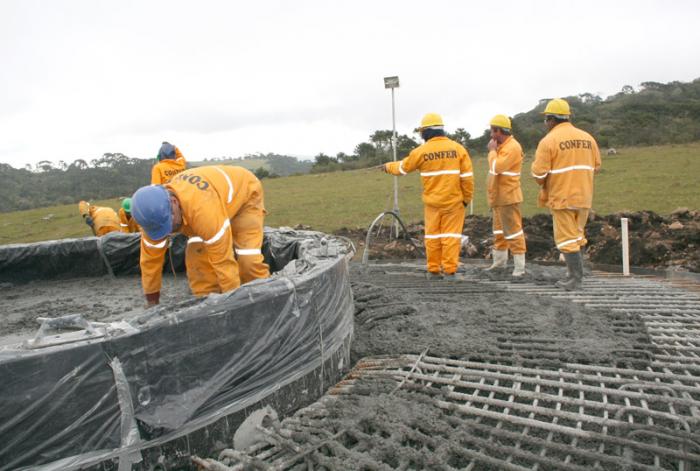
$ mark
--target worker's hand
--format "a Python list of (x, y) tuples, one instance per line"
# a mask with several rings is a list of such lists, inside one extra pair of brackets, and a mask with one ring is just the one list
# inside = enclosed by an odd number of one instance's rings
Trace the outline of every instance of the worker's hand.
[(153, 306), (159, 304), (160, 293), (159, 291), (154, 293), (150, 293), (145, 295), (148, 307), (149, 306)]
[(85, 223), (90, 226), (92, 227), (94, 223), (94, 222), (91, 216), (86, 216), (85, 219)]
[(388, 170), (386, 164), (383, 164), (379, 166), (381, 171), (384, 173), (388, 173)]
[(495, 139), (491, 139), (488, 144), (487, 147), (488, 151), (495, 151), (497, 148), (498, 144)]

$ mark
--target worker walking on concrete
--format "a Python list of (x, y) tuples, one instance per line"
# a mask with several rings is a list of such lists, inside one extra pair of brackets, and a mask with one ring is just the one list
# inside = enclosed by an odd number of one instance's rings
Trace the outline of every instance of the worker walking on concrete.
[(525, 237), (522, 226), (521, 205), (523, 198), (520, 182), (520, 177), (523, 158), (523, 153), (520, 145), (512, 135), (511, 119), (504, 115), (496, 115), (490, 122), (490, 133), (491, 139), (488, 144), (488, 159), (489, 171), (487, 183), (487, 191), (488, 203), (492, 210), (492, 222), (494, 238), (494, 247), (492, 251), (492, 264), (487, 270), (506, 266), (509, 248), (514, 257), (514, 269), (511, 276), (519, 277), (525, 274), (525, 260), (526, 246)]
[(384, 171), (393, 175), (404, 175), (416, 170), (420, 172), (423, 190), (422, 197), (424, 203), (425, 239), (428, 279), (439, 278), (454, 279), (458, 264), (465, 213), (465, 206), (469, 204), (472, 198), (474, 185), (471, 159), (463, 146), (446, 137), (442, 117), (434, 113), (428, 113), (423, 117), (419, 130), (424, 144), (412, 150), (408, 156), (400, 161), (387, 163), (383, 167)]
[(269, 277), (269, 267), (264, 262), (261, 250), (263, 240), (264, 200), (262, 185), (253, 173), (241, 167), (231, 166), (205, 166), (179, 173), (170, 183), (143, 187), (136, 191), (132, 198), (132, 214), (143, 230), (141, 241), (140, 263), (143, 289), (149, 305), (159, 303), (163, 263), (168, 244), (168, 234), (179, 232), (189, 237), (186, 252), (186, 265), (188, 281), (193, 294), (199, 296), (230, 291), (249, 281)]
[(131, 198), (124, 198), (122, 202), (121, 207), (118, 212), (120, 223), (120, 227), (122, 232), (127, 233), (136, 233), (140, 232), (140, 228), (138, 224), (131, 214)]
[(569, 273), (565, 280), (557, 282), (557, 286), (569, 290), (581, 289), (583, 274), (583, 263), (581, 249), (587, 242), (584, 231), (593, 196), (594, 174), (600, 170), (601, 160), (599, 149), (595, 139), (589, 134), (573, 126), (570, 121), (571, 114), (569, 105), (564, 99), (554, 99), (549, 101), (544, 111), (546, 125), (549, 132), (538, 144), (534, 161), (531, 168), (533, 177), (541, 187), (538, 202), (540, 206), (546, 206), (550, 208), (553, 218), (554, 239), (557, 247), (564, 255)]
[(163, 142), (159, 150), (157, 157), (158, 162), (152, 167), (151, 184), (162, 184), (167, 183), (175, 176), (186, 169), (186, 161), (180, 150), (175, 146), (167, 142)]
[(108, 233), (116, 231), (120, 231), (119, 219), (116, 212), (112, 208), (106, 207), (95, 206), (85, 201), (79, 201), (79, 211), (85, 222), (91, 229), (94, 235), (98, 236), (102, 236)]

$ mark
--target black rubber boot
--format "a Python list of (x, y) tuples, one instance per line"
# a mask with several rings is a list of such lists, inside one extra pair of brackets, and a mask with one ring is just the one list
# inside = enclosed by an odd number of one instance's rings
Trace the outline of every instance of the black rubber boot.
[(569, 275), (567, 279), (556, 283), (557, 287), (562, 288), (568, 291), (578, 290), (582, 289), (583, 271), (582, 259), (580, 251), (575, 253), (564, 253)]

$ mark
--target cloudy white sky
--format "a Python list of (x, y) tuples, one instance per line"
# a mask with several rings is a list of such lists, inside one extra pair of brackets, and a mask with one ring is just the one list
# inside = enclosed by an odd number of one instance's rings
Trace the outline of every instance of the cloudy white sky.
[(700, 77), (700, 1), (504, 1), (496, 2), (442, 1), (208, 1), (0, 0), (0, 161), (18, 167), (45, 159), (53, 161), (95, 158), (108, 151), (141, 158), (154, 157), (162, 139), (178, 145), (190, 160), (259, 152), (277, 152), (310, 158), (319, 153), (351, 152), (356, 144), (365, 140), (373, 130), (391, 128), (391, 97), (383, 87), (383, 76), (400, 75), (401, 87), (397, 92), (397, 130), (408, 134), (426, 111), (443, 113), (448, 130), (463, 126), (474, 135), (483, 132), (492, 114), (513, 114), (531, 109), (540, 98), (592, 92), (608, 96), (627, 84), (637, 87), (642, 81), (687, 81)]

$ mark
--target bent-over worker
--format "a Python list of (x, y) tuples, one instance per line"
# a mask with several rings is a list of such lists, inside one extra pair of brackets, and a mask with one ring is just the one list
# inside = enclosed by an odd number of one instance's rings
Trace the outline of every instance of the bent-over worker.
[(120, 230), (120, 226), (119, 219), (116, 212), (112, 208), (108, 207), (95, 206), (85, 201), (79, 201), (79, 211), (85, 222), (91, 229), (95, 236), (102, 236), (108, 233)]
[(157, 157), (158, 162), (152, 167), (151, 184), (161, 184), (168, 183), (172, 178), (186, 169), (186, 160), (179, 148), (167, 142), (163, 142), (159, 150)]
[(261, 250), (263, 239), (264, 201), (262, 185), (252, 172), (238, 166), (206, 166), (188, 170), (179, 174), (167, 184), (142, 187), (132, 196), (132, 214), (142, 229), (140, 262), (143, 290), (149, 305), (159, 303), (162, 275), (162, 268), (168, 243), (168, 235), (173, 232), (180, 232), (189, 237), (186, 252), (186, 265), (188, 281), (193, 294), (199, 296), (230, 291), (249, 281), (269, 277), (269, 266), (265, 264)]
[(523, 198), (520, 182), (520, 177), (523, 158), (522, 148), (517, 140), (513, 137), (511, 119), (504, 115), (496, 115), (490, 122), (490, 133), (491, 139), (488, 144), (488, 162), (489, 170), (487, 182), (487, 191), (488, 203), (492, 210), (492, 223), (494, 238), (494, 247), (492, 251), (492, 264), (487, 270), (506, 266), (508, 258), (508, 250), (513, 254), (514, 266), (512, 276), (519, 277), (525, 274), (525, 260), (526, 246), (525, 237), (522, 226), (521, 205)]
[(428, 113), (423, 117), (419, 130), (424, 143), (411, 151), (403, 160), (385, 164), (382, 170), (393, 175), (405, 175), (417, 169), (420, 173), (423, 188), (422, 197), (424, 204), (425, 238), (428, 278), (443, 279), (454, 279), (459, 262), (459, 255), (466, 207), (472, 199), (474, 185), (471, 159), (462, 145), (446, 137), (442, 117), (434, 113)]
[(594, 174), (600, 170), (601, 160), (599, 149), (595, 140), (590, 134), (573, 126), (570, 121), (571, 111), (568, 103), (562, 99), (554, 99), (549, 101), (543, 113), (549, 133), (539, 142), (531, 169), (533, 177), (541, 187), (538, 200), (538, 205), (549, 207), (552, 213), (554, 238), (556, 246), (564, 255), (568, 271), (567, 278), (557, 282), (557, 286), (569, 290), (581, 289), (583, 277), (583, 262), (581, 250), (587, 243), (584, 230), (592, 203), (594, 183)]

